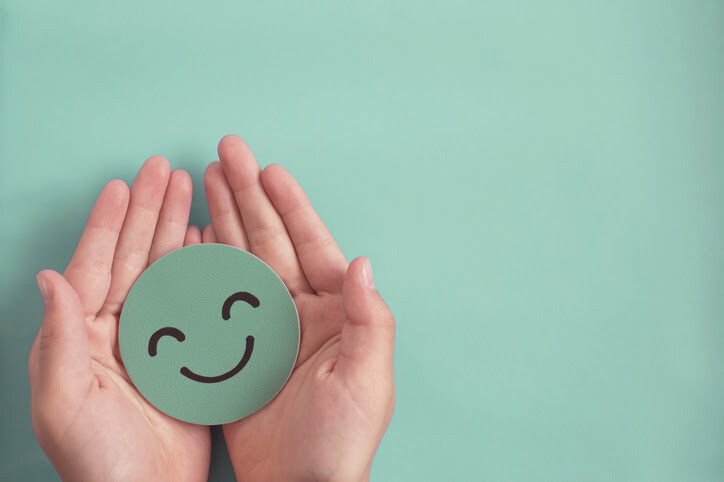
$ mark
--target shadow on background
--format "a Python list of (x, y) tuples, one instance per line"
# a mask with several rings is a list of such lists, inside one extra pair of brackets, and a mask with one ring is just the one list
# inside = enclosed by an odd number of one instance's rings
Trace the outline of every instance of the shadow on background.
[[(7, 283), (0, 293), (0, 358), (4, 368), (0, 372), (0, 425), (3, 429), (0, 433), (0, 480), (53, 480), (58, 478), (53, 467), (42, 451), (33, 434), (30, 413), (30, 392), (27, 374), (27, 357), (42, 320), (43, 306), (34, 275), (42, 269), (53, 269), (62, 273), (73, 253), (95, 198), (84, 198), (80, 195), (58, 195), (54, 198), (47, 193), (42, 201), (48, 214), (34, 231), (20, 234), (23, 241), (15, 244), (23, 247), (11, 255), (18, 258), (14, 264), (23, 268), (5, 274), (12, 283)], [(199, 167), (199, 161), (176, 159), (172, 166), (188, 170), (192, 176), (195, 188), (190, 223), (202, 226), (209, 222), (203, 190), (203, 172), (205, 164)], [(212, 456), (209, 480), (234, 480), (233, 471), (220, 427), (212, 427)], [(96, 196), (105, 181), (88, 180), (97, 184)], [(133, 177), (125, 177), (126, 182), (131, 183)]]

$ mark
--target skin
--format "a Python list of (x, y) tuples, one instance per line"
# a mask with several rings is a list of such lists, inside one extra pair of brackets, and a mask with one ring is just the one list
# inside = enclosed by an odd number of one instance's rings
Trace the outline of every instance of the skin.
[(247, 144), (238, 136), (225, 136), (218, 145), (219, 162), (212, 163), (205, 173), (205, 187), (213, 226), (204, 231), (208, 239), (248, 250), (269, 264), (283, 280), (293, 297), (300, 316), (301, 338), (299, 357), (290, 379), (275, 399), (255, 414), (222, 427), (236, 475), (238, 480), (359, 480), (368, 478), (372, 459), (391, 418), (394, 404), (393, 356), (394, 338), (394, 320), (389, 309), (375, 289), (368, 258), (360, 257), (349, 263), (313, 208), (299, 185), (283, 167), (271, 164), (262, 171)]
[(191, 200), (191, 182), (185, 171), (172, 171), (167, 161), (156, 155), (144, 163), (130, 191), (122, 181), (112, 180), (100, 193), (75, 253), (63, 276), (49, 269), (38, 273), (38, 282), (46, 305), (42, 325), (29, 356), (32, 422), (39, 442), (64, 480), (207, 480), (211, 447), (208, 427), (180, 422), (154, 409), (133, 387), (120, 359), (117, 338), (118, 315), (130, 287), (145, 268), (161, 256), (184, 245), (206, 242), (229, 244), (251, 252), (275, 269), (292, 294), (300, 316), (301, 342), (298, 360), (289, 381), (270, 403), (249, 417), (222, 427), (237, 478), (243, 480), (368, 480), (372, 459), (392, 416), (394, 401), (393, 356), (395, 319), (375, 288), (368, 258), (358, 257), (349, 264), (296, 181), (283, 167), (272, 164), (262, 170), (246, 143), (237, 136), (225, 136), (218, 145), (219, 159), (206, 169), (205, 186), (212, 224), (202, 230), (187, 224)]

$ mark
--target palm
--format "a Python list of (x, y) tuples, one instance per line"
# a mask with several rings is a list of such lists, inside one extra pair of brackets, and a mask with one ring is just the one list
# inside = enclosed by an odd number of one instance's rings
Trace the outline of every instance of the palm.
[(303, 326), (315, 325), (314, 333), (304, 333), (297, 363), (288, 382), (274, 400), (262, 409), (248, 417), (224, 427), (225, 436), (238, 455), (237, 464), (244, 467), (252, 480), (281, 480), (285, 474), (278, 473), (283, 468), (292, 468), (303, 473), (333, 472), (335, 462), (327, 457), (337, 452), (326, 447), (330, 442), (349, 446), (355, 440), (340, 440), (336, 437), (346, 435), (335, 427), (346, 426), (354, 433), (364, 428), (365, 420), (332, 371), (339, 352), (339, 341), (344, 319), (341, 296), (335, 295), (323, 297), (312, 295), (297, 295), (295, 299)]
[(85, 451), (85, 455), (96, 460), (101, 459), (110, 452), (124, 455), (114, 457), (114, 466), (104, 469), (123, 474), (125, 480), (203, 480), (208, 469), (208, 457), (199, 456), (210, 451), (210, 436), (208, 427), (183, 422), (164, 414), (147, 402), (131, 382), (119, 358), (117, 348), (117, 336), (118, 316), (106, 313), (87, 321), (93, 374), (86, 399), (82, 401), (76, 418), (80, 426), (71, 425), (67, 431), (84, 431), (90, 422), (96, 429), (88, 442), (89, 450)]
[(204, 241), (225, 243), (248, 250), (268, 263), (280, 276), (292, 294), (300, 316), (301, 342), (297, 363), (286, 385), (270, 403), (252, 415), (223, 427), (237, 478), (255, 480), (326, 479), (334, 477), (348, 479), (369, 472), (369, 464), (391, 415), (394, 396), (392, 369), (393, 319), (376, 291), (364, 287), (359, 280), (364, 261), (361, 257), (349, 264), (294, 179), (280, 166), (270, 165), (262, 172), (247, 145), (238, 137), (226, 136), (219, 145), (220, 163), (212, 163), (206, 171), (205, 186), (213, 225), (205, 230)]
[[(155, 259), (184, 244), (191, 197), (190, 177), (181, 171), (172, 173), (165, 159), (155, 157), (148, 160), (139, 172), (129, 195), (126, 185), (118, 180), (109, 183), (98, 198), (76, 252), (62, 277), (56, 273), (45, 274), (54, 279), (56, 302), (64, 305), (55, 312), (46, 312), (45, 319), (29, 359), (34, 421), (41, 443), (63, 477), (72, 480), (204, 480), (208, 471), (210, 452), (210, 436), (208, 427), (181, 422), (162, 413), (147, 402), (131, 383), (119, 355), (117, 335), (120, 310), (131, 286), (140, 273)], [(54, 316), (64, 316), (53, 335), (61, 340), (52, 340), (44, 330), (55, 322)], [(53, 360), (48, 359), (54, 349), (58, 350)], [(60, 349), (48, 344), (63, 344)]]

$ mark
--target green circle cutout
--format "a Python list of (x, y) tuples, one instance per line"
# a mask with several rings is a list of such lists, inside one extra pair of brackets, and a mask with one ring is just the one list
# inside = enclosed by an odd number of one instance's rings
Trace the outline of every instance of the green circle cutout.
[(280, 278), (269, 266), (252, 254), (230, 246), (218, 244), (198, 244), (179, 249), (160, 258), (145, 270), (133, 285), (124, 304), (119, 323), (119, 343), (122, 360), (131, 379), (141, 394), (158, 409), (175, 418), (196, 424), (211, 425), (229, 423), (249, 415), (267, 404), (281, 389), (290, 375), (298, 354), (300, 334), (298, 314), (293, 299)]

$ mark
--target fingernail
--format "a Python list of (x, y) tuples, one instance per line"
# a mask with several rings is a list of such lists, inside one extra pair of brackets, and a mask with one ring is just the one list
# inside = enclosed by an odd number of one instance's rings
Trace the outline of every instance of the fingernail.
[(40, 292), (45, 304), (50, 298), (51, 292), (50, 287), (46, 280), (38, 274), (36, 278)]
[(362, 269), (362, 273), (364, 284), (369, 288), (374, 290), (375, 286), (372, 273), (370, 260), (366, 259), (363, 265)]

